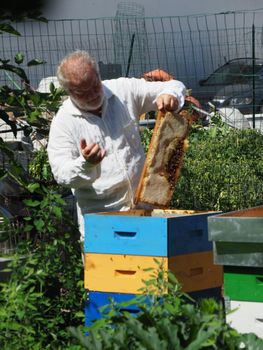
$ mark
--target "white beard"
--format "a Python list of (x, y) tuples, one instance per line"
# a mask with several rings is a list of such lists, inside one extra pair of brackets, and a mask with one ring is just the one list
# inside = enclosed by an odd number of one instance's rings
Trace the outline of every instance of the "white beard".
[(103, 104), (104, 100), (104, 95), (102, 94), (100, 99), (98, 103), (96, 105), (92, 104), (92, 105), (85, 103), (81, 103), (76, 99), (72, 97), (70, 97), (72, 101), (78, 108), (87, 112), (92, 111), (90, 112), (98, 110)]

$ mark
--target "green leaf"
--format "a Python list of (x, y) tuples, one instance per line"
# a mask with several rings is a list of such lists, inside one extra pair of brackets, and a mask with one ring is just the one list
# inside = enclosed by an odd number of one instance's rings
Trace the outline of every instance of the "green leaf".
[(12, 322), (9, 322), (8, 325), (8, 329), (11, 331), (21, 331), (19, 330), (23, 329), (23, 325), (22, 327), (19, 323)]
[(25, 72), (22, 68), (14, 66), (14, 65), (4, 63), (4, 61), (0, 59), (0, 69), (12, 72), (16, 74), (23, 80), (28, 83), (29, 81)]
[(37, 219), (39, 220), (34, 220), (34, 224), (37, 229), (37, 230), (41, 231), (45, 225), (45, 222), (41, 219)]
[(32, 101), (35, 106), (38, 106), (41, 100), (40, 94), (37, 92), (33, 92), (35, 93), (30, 93), (29, 97), (31, 101)]
[(0, 23), (0, 34), (2, 34), (1, 31), (4, 32), (19, 36), (21, 36), (21, 34), (9, 23)]
[(54, 93), (56, 90), (55, 86), (53, 82), (51, 82), (49, 86), (49, 89), (52, 94), (54, 94)]
[(17, 64), (21, 64), (22, 63), (24, 59), (24, 55), (21, 53), (17, 53), (15, 56), (15, 61)]
[(32, 59), (34, 60), (30, 60), (27, 64), (28, 67), (42, 64), (46, 63), (46, 61), (38, 59)]
[(38, 118), (40, 114), (41, 113), (37, 110), (35, 110), (31, 112), (30, 113), (28, 116), (28, 120), (30, 123), (34, 123)]
[(78, 311), (80, 312), (76, 312), (75, 315), (77, 318), (84, 318), (85, 314), (84, 316), (84, 312)]
[(178, 280), (177, 279), (174, 274), (169, 272), (168, 275), (168, 279), (175, 284), (179, 284)]
[(56, 206), (53, 208), (53, 210), (54, 214), (59, 218), (63, 217), (62, 216), (62, 211), (60, 207)]
[(31, 207), (35, 207), (40, 206), (41, 202), (37, 200), (25, 199), (24, 202), (27, 206)]
[(196, 337), (186, 348), (185, 346), (185, 350), (197, 350), (202, 349), (202, 346), (204, 346), (207, 340), (216, 332), (216, 328), (212, 328), (212, 327), (205, 330), (204, 331), (201, 327), (197, 333)]
[(40, 185), (37, 183), (31, 183), (27, 186), (28, 190), (32, 193), (35, 192), (36, 189), (39, 189)]
[[(241, 340), (241, 344), (243, 344), (245, 346), (244, 349), (249, 350), (262, 350), (263, 348), (263, 340), (258, 337), (253, 333), (250, 333), (242, 335)], [(240, 348), (241, 350), (241, 347)]]
[(85, 349), (96, 350), (94, 349), (93, 348), (93, 344), (90, 342), (88, 337), (84, 335), (83, 329), (79, 328), (81, 327), (76, 328), (72, 327), (69, 327), (69, 331), (71, 335), (79, 341), (79, 342), (83, 347)]
[(146, 272), (153, 271), (156, 269), (152, 268), (144, 268), (143, 271)]
[(158, 322), (157, 325), (156, 325), (159, 332), (162, 336), (162, 338), (167, 340), (168, 344), (167, 349), (172, 349), (181, 350), (182, 348), (180, 344), (180, 339), (179, 341), (178, 333), (179, 329), (177, 325), (172, 324), (169, 320), (164, 318), (161, 322)]
[(29, 232), (33, 230), (34, 228), (34, 226), (32, 225), (27, 224), (24, 228), (25, 233), (26, 232)]

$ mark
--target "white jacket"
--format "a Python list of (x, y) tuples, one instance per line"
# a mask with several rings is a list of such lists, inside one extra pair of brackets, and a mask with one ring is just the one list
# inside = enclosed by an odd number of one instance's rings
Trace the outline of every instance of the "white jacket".
[[(184, 105), (185, 87), (183, 83), (173, 80), (166, 82), (147, 82), (143, 79), (127, 78), (121, 78), (112, 80), (103, 81), (103, 86), (105, 98), (101, 118), (90, 113), (84, 113), (74, 106), (69, 98), (65, 101), (51, 123), (48, 146), (49, 161), (55, 178), (58, 183), (71, 188), (76, 198), (79, 209), (82, 215), (89, 212), (95, 212), (130, 209), (133, 205), (133, 198), (144, 163), (145, 157), (140, 138), (138, 121), (140, 115), (156, 109), (155, 100), (161, 93), (167, 93), (176, 96), (179, 102), (179, 110)], [(106, 156), (99, 165), (93, 165), (87, 162), (81, 154), (80, 143), (80, 138), (86, 138), (87, 145), (94, 142), (99, 144), (106, 152)]]

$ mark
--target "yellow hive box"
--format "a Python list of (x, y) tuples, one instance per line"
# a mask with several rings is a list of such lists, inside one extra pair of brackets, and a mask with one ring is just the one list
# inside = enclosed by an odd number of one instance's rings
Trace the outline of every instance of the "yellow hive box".
[(210, 251), (181, 255), (168, 258), (162, 257), (140, 256), (132, 255), (110, 254), (105, 254), (85, 253), (85, 267), (84, 284), (86, 289), (94, 291), (125, 293), (133, 293), (138, 294), (142, 293), (141, 288), (146, 287), (142, 280), (149, 280), (154, 271), (145, 271), (145, 269), (152, 268), (158, 269), (155, 259), (162, 264), (164, 271), (171, 270), (182, 285), (183, 291), (188, 292), (199, 291), (222, 286), (223, 274), (222, 267), (213, 264), (213, 253)]

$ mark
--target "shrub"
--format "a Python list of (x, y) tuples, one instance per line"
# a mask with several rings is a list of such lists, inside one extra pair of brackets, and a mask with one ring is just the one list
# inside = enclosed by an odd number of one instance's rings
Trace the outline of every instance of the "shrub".
[(12, 272), (9, 281), (1, 284), (0, 291), (0, 337), (1, 349), (5, 350), (14, 349), (65, 349), (71, 341), (67, 327), (84, 323), (84, 311), (83, 268), (82, 264), (78, 230), (65, 210), (63, 210), (64, 205), (60, 195), (43, 189), (43, 196), (38, 199), (26, 200), (30, 215), (24, 217), (18, 230), (22, 230), (29, 233), (29, 239), (20, 242), (16, 249), (18, 254), (14, 255), (9, 268)]
[[(240, 130), (231, 128), (217, 119), (213, 119), (214, 123), (207, 128), (197, 124), (193, 124), (190, 130), (189, 137), (189, 147), (185, 155), (180, 177), (175, 190), (173, 198), (170, 204), (171, 208), (201, 210), (216, 210), (225, 211), (236, 210), (263, 204), (263, 154), (261, 151), (263, 147), (263, 135), (256, 130), (250, 129), (246, 129)], [(151, 137), (151, 131), (145, 129), (142, 134), (142, 142), (147, 152)]]
[(240, 130), (231, 128), (225, 125), (220, 124), (207, 129), (195, 127), (192, 128), (189, 136), (190, 144), (189, 149), (185, 155), (184, 164), (178, 184), (173, 197), (172, 207), (179, 208), (201, 210), (217, 210), (226, 211), (242, 209), (263, 204), (263, 155), (261, 151), (263, 144), (263, 135), (256, 130), (248, 129)]
[[(151, 286), (147, 282), (146, 289), (155, 289), (156, 293), (146, 300), (142, 297), (138, 297), (128, 303), (122, 304), (112, 303), (103, 308), (106, 312), (101, 320), (95, 321), (91, 327), (87, 329), (88, 335), (84, 335), (83, 328), (69, 328), (72, 334), (85, 349), (122, 350), (169, 350), (173, 349), (177, 350), (184, 349), (190, 350), (211, 349), (225, 349), (229, 350), (246, 349), (260, 349), (263, 345), (263, 341), (253, 334), (240, 335), (225, 322), (223, 304), (213, 299), (202, 299), (197, 303), (181, 291), (174, 276), (168, 271), (169, 282), (165, 282), (165, 272), (159, 269), (152, 277)], [(127, 309), (129, 303), (136, 303), (140, 311), (137, 317), (127, 312), (120, 309)], [(169, 287), (169, 294), (162, 293)]]

